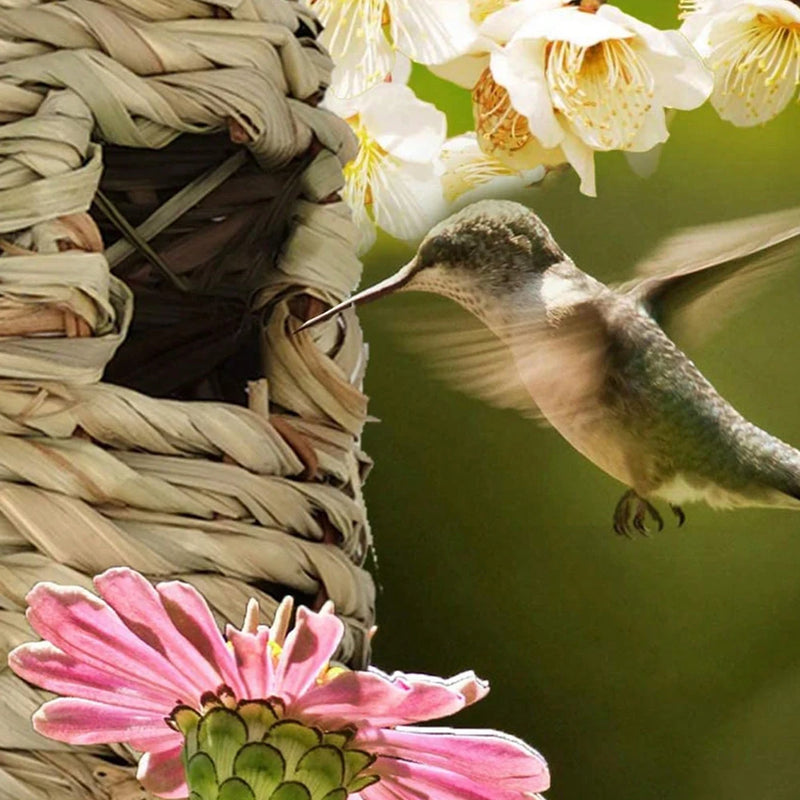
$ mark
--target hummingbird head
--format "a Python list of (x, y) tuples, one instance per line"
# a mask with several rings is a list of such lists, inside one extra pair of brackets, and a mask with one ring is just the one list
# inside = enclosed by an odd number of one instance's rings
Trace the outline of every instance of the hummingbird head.
[(548, 230), (535, 213), (522, 204), (508, 201), (488, 200), (472, 204), (435, 226), (422, 241), (415, 258), (415, 270), (405, 288), (435, 290), (423, 285), (431, 282), (434, 273), (446, 283), (472, 284), (481, 291), (496, 296), (517, 291), (530, 283), (530, 279), (566, 257)]
[(568, 259), (540, 219), (524, 205), (510, 201), (484, 200), (470, 205), (433, 227), (421, 243), (414, 258), (393, 275), (305, 323), (300, 329), (306, 328), (330, 318), (349, 306), (362, 304), (394, 292), (412, 290), (427, 291), (449, 297), (477, 315), (482, 317), (490, 304), (510, 300), (552, 265)]

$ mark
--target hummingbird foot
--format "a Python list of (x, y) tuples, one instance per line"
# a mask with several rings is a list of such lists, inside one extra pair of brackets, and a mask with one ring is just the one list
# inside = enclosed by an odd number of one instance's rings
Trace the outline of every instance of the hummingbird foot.
[(684, 523), (686, 519), (686, 515), (681, 507), (676, 505), (670, 504), (670, 508), (677, 518), (678, 522), (678, 527), (681, 527)]
[[(649, 535), (649, 530), (647, 526), (647, 515), (649, 515), (658, 527), (658, 531), (663, 530), (664, 525), (662, 517), (655, 507), (637, 494), (634, 490), (630, 489), (622, 496), (615, 509), (614, 516), (614, 531), (619, 535), (623, 535), (630, 538), (633, 529), (645, 536)], [(677, 516), (680, 509), (673, 508)]]

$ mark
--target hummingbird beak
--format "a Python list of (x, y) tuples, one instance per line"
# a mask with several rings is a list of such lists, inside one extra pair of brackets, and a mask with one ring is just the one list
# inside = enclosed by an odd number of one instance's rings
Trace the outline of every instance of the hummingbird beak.
[(352, 306), (361, 305), (397, 291), (408, 284), (418, 269), (415, 258), (394, 274), (371, 287), (365, 289), (319, 315), (307, 321), (294, 331), (296, 333), (330, 319), (342, 311)]

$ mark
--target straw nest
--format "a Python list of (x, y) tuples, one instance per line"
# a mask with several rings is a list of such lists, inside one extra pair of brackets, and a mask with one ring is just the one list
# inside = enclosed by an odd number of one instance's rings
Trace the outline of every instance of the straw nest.
[[(220, 620), (238, 623), (248, 597), (257, 596), (267, 618), (287, 591), (312, 608), (331, 598), (348, 629), (339, 657), (354, 667), (366, 663), (373, 610), (373, 583), (362, 567), (370, 543), (360, 486), (369, 463), (358, 446), (367, 408), (360, 386), (366, 357), (357, 320), (346, 314), (342, 325), (290, 336), (301, 320), (350, 293), (361, 276), (350, 215), (339, 197), (343, 167), (356, 145), (347, 124), (316, 106), (329, 80), (332, 62), (314, 41), (320, 27), (306, 7), (292, 0), (0, 0), (0, 561), (0, 643), (3, 653), (31, 636), (24, 619), (25, 593), (39, 580), (90, 586), (90, 575), (124, 563), (156, 579), (188, 579), (203, 592)], [(5, 671), (1, 673), (0, 800), (91, 798), (133, 800), (147, 796), (134, 780), (134, 754), (120, 748), (75, 749), (36, 736), (28, 719), (46, 695)]]

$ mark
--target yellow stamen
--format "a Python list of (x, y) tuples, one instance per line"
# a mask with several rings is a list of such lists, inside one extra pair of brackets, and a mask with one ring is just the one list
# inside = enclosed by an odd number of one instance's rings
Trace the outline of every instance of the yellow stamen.
[(348, 120), (356, 135), (359, 145), (357, 157), (347, 164), (343, 169), (345, 180), (344, 198), (353, 209), (360, 208), (372, 203), (373, 199), (371, 186), (373, 177), (387, 157), (387, 152), (369, 134), (357, 115)]
[(478, 145), (485, 154), (500, 161), (515, 172), (531, 169), (543, 165), (552, 166), (563, 163), (566, 159), (560, 147), (545, 149), (531, 132), (527, 119), (513, 108), (507, 90), (495, 82), (488, 67), (482, 74), (473, 90), (473, 107)]
[(325, 684), (340, 675), (350, 671), (346, 668), (341, 666), (328, 666), (323, 668), (315, 682), (319, 685)]
[(794, 88), (800, 83), (800, 23), (785, 21), (776, 15), (759, 13), (746, 25), (728, 24), (713, 32), (711, 44), (714, 48), (708, 62), (715, 74), (715, 105), (724, 109), (730, 106), (733, 115), (737, 113), (744, 125), (767, 121), (782, 109)]
[(595, 149), (605, 150), (629, 148), (643, 124), (654, 95), (654, 80), (650, 70), (627, 39), (609, 39), (588, 47), (582, 47), (566, 41), (555, 41), (548, 44), (545, 71), (554, 105), (574, 126), (581, 137)]
[(445, 198), (448, 202), (452, 202), (457, 198), (468, 191), (487, 182), (496, 177), (514, 175), (514, 171), (495, 158), (482, 152), (475, 154), (462, 154), (457, 151), (450, 153), (444, 149), (441, 156), (445, 162), (450, 162), (441, 178), (442, 186)]
[(362, 75), (367, 85), (371, 85), (382, 79), (384, 72), (379, 56), (377, 44), (383, 37), (382, 29), (389, 21), (389, 12), (385, 0), (311, 0), (311, 4), (325, 28), (326, 46), (336, 64), (355, 49), (363, 47), (363, 58), (357, 69)]
[(495, 81), (488, 66), (483, 72), (472, 92), (473, 108), (478, 139), (481, 149), (488, 154), (493, 154), (498, 151), (512, 153), (522, 149), (532, 138), (527, 119), (516, 111), (512, 106), (507, 90)]

